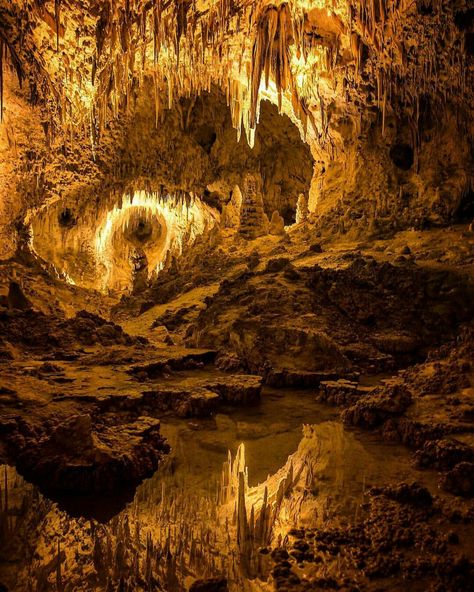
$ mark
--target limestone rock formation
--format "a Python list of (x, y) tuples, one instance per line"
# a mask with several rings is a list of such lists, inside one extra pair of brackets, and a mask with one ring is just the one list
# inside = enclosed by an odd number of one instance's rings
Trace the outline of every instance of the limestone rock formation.
[(303, 194), (299, 194), (296, 209), (296, 213), (295, 220), (297, 224), (305, 222), (307, 218), (309, 210), (308, 209), (308, 198)]
[(360, 398), (355, 404), (344, 411), (343, 416), (344, 421), (351, 425), (359, 425), (365, 427), (374, 427), (383, 424), (388, 418), (398, 416), (403, 414), (412, 402), (412, 396), (405, 386), (401, 384), (394, 383), (375, 389), (365, 396)]
[(120, 428), (102, 429), (99, 436), (93, 433), (91, 417), (87, 415), (69, 417), (55, 427), (50, 436), (46, 435), (38, 436), (26, 434), (14, 441), (19, 448), (16, 453), (19, 470), (49, 492), (68, 492), (77, 495), (95, 493), (112, 492), (121, 486), (133, 484), (152, 474), (169, 448), (159, 432), (160, 421), (149, 418), (140, 418)]
[(231, 198), (229, 202), (223, 206), (221, 216), (221, 223), (224, 228), (238, 228), (240, 224), (241, 211), (242, 205), (242, 194), (238, 185), (235, 185), (232, 190)]
[(269, 234), (278, 236), (285, 235), (285, 223), (283, 217), (275, 210), (272, 215), (270, 222), (269, 229)]
[(240, 220), (239, 233), (246, 238), (251, 240), (267, 234), (269, 229), (269, 223), (263, 207), (262, 188), (262, 182), (260, 173), (248, 173), (244, 179), (242, 190), (242, 202), (240, 214)]

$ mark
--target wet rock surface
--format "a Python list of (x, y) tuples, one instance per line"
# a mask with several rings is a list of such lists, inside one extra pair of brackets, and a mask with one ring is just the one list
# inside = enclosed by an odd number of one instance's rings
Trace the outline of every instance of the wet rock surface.
[(342, 408), (341, 417), (346, 424), (367, 429), (376, 429), (383, 438), (393, 441), (400, 441), (415, 450), (414, 461), (421, 468), (429, 468), (440, 471), (440, 487), (459, 496), (472, 496), (472, 464), (474, 456), (471, 435), (474, 431), (471, 414), (472, 372), (470, 362), (472, 355), (472, 325), (462, 327), (457, 339), (431, 352), (429, 360), (401, 371), (395, 379), (382, 379), (378, 386), (345, 380), (320, 382), (315, 399)]
[[(25, 290), (33, 306), (24, 310), (3, 308), (0, 371), (0, 451), (2, 460), (15, 463), (21, 473), (59, 500), (64, 508), (71, 508), (70, 492), (86, 494), (125, 492), (168, 462), (170, 444), (163, 439), (164, 424), (185, 421), (194, 436), (207, 428), (210, 436), (198, 445), (200, 457), (228, 451), (222, 436), (222, 410), (239, 405), (258, 417), (262, 385), (280, 389), (302, 389), (313, 401), (336, 409), (349, 432), (370, 431), (373, 439), (405, 444), (413, 451), (413, 470), (433, 475), (435, 490), (413, 482), (380, 486), (374, 482), (369, 496), (365, 490), (354, 519), (345, 524), (337, 504), (315, 508), (307, 519), (318, 528), (303, 525), (291, 534), (285, 525), (281, 539), (261, 546), (260, 561), (271, 588), (285, 590), (322, 589), (373, 590), (389, 581), (390, 590), (407, 581), (423, 589), (462, 590), (471, 575), (471, 555), (463, 539), (471, 520), (473, 448), (471, 294), (467, 271), (412, 263), (403, 267), (374, 249), (370, 255), (357, 251), (332, 252), (328, 246), (308, 251), (290, 231), (284, 238), (270, 235), (242, 244), (231, 234), (200, 241), (187, 257), (161, 274), (154, 285), (120, 302), (112, 319), (74, 307), (67, 315), (41, 309), (33, 290)], [(269, 442), (278, 450), (288, 436), (282, 421), (260, 426), (241, 418), (236, 425), (236, 437), (247, 442)], [(325, 476), (298, 489), (306, 500), (320, 500)], [(119, 551), (117, 573), (140, 571), (129, 556), (123, 563)], [(131, 541), (124, 522), (117, 530), (118, 539)], [(306, 417), (297, 404), (288, 413)], [(111, 503), (107, 519), (120, 508)], [(172, 455), (169, 471), (178, 470)], [(223, 257), (209, 257), (217, 248)], [(247, 507), (247, 521), (251, 524), (251, 508)], [(119, 586), (121, 578), (108, 575)], [(107, 542), (99, 544), (104, 554)]]
[[(426, 489), (415, 483), (400, 483), (388, 487), (369, 490), (358, 516), (353, 523), (314, 529), (300, 528), (289, 531), (288, 549), (275, 548), (271, 551), (273, 579), (277, 590), (305, 590), (322, 589), (345, 590), (369, 590), (384, 589), (388, 577), (394, 590), (396, 586), (451, 591), (469, 589), (474, 572), (474, 564), (459, 547), (459, 536), (449, 529), (450, 509), (440, 500), (434, 500)], [(469, 524), (474, 517), (471, 509), (462, 519)]]
[(446, 473), (442, 475), (440, 484), (442, 488), (456, 495), (467, 497), (474, 497), (474, 463), (463, 461), (458, 463), (450, 470)]
[(27, 478), (37, 483), (50, 494), (67, 493), (75, 495), (100, 494), (117, 491), (122, 487), (136, 485), (145, 478), (151, 476), (169, 449), (164, 439), (160, 434), (160, 421), (142, 417), (117, 425), (98, 425), (93, 429), (91, 415), (75, 415), (57, 423), (41, 433), (28, 433), (28, 427), (24, 425), (20, 428), (19, 433), (13, 434), (7, 439), (7, 446), (15, 451), (12, 455), (15, 460), (19, 470)]
[(412, 396), (410, 391), (401, 383), (392, 383), (374, 389), (368, 394), (359, 399), (355, 404), (351, 406), (342, 413), (342, 417), (343, 421), (351, 425), (367, 428), (375, 428), (386, 422), (388, 419), (402, 415), (412, 403)]
[(223, 374), (219, 377), (206, 375), (205, 366), (213, 363), (216, 353), (212, 350), (194, 350), (166, 346), (158, 349), (143, 336), (130, 336), (118, 325), (90, 312), (80, 311), (70, 318), (47, 314), (29, 306), (26, 310), (5, 310), (0, 319), (5, 357), (10, 363), (0, 366), (0, 455), (5, 461), (14, 462), (22, 474), (53, 494), (100, 494), (132, 487), (153, 473), (170, 449), (160, 433), (159, 416), (170, 414), (180, 417), (199, 417), (212, 415), (223, 404), (240, 405), (256, 403), (260, 397), (261, 377)]

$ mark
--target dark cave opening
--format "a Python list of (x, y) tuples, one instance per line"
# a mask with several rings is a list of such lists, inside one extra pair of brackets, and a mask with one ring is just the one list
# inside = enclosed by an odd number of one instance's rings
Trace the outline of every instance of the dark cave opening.
[(396, 143), (391, 146), (389, 154), (390, 154), (390, 157), (396, 166), (402, 170), (406, 171), (410, 170), (413, 165), (414, 159), (414, 155), (413, 148), (409, 145), (405, 143)]
[(471, 188), (463, 193), (461, 199), (457, 208), (453, 216), (453, 221), (456, 223), (470, 223), (474, 221), (474, 193)]
[(66, 208), (59, 213), (58, 218), (59, 225), (65, 228), (70, 228), (74, 226), (77, 222), (76, 217), (73, 211), (69, 208)]

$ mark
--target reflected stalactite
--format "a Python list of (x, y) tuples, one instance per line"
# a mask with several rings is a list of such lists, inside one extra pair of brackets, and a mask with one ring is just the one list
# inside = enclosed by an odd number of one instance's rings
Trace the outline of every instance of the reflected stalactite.
[[(204, 490), (175, 477), (170, 464), (164, 466), (155, 478), (144, 483), (139, 489), (132, 504), (107, 524), (69, 516), (54, 504), (38, 495), (34, 487), (24, 482), (13, 469), (5, 468), (4, 492), (11, 492), (12, 500), (9, 505), (5, 494), (0, 513), (0, 522), (3, 526), (2, 537), (16, 537), (27, 525), (45, 545), (42, 554), (26, 567), (28, 581), (44, 585), (54, 581), (57, 586), (67, 586), (73, 572), (78, 577), (92, 567), (93, 575), (88, 576), (89, 584), (78, 584), (78, 589), (98, 590), (124, 580), (130, 585), (143, 581), (149, 586), (164, 585), (165, 589), (181, 589), (190, 578), (201, 578), (225, 575), (232, 584), (231, 590), (256, 590), (267, 581), (269, 574), (269, 557), (258, 552), (269, 545), (282, 545), (285, 531), (299, 523), (299, 512), (318, 472), (324, 468), (321, 451), (332, 455), (320, 440), (317, 429), (307, 426), (298, 449), (281, 469), (257, 486), (249, 486), (249, 470), (246, 463), (245, 445), (240, 444), (234, 457), (229, 453), (220, 475), (210, 476)], [(71, 540), (83, 540), (83, 560), (74, 555)]]
[[(341, 582), (341, 573), (354, 577), (353, 546), (341, 559), (333, 550), (330, 537), (333, 531), (347, 539), (376, 523), (364, 511), (371, 502), (370, 483), (391, 483), (402, 475), (405, 479), (414, 471), (409, 456), (393, 446), (382, 450), (376, 442), (361, 444), (360, 435), (345, 432), (340, 422), (327, 421), (317, 424), (294, 427), (300, 435), (287, 450), (294, 450), (285, 461), (276, 461), (277, 451), (267, 444), (279, 436), (269, 432), (268, 439), (241, 444), (221, 463), (224, 454), (208, 447), (205, 460), (201, 444), (216, 442), (214, 430), (182, 432), (184, 425), (175, 432), (175, 457), (165, 462), (154, 476), (139, 487), (132, 502), (105, 524), (92, 518), (74, 517), (40, 494), (11, 468), (6, 467), (2, 493), (8, 490), (7, 503), (3, 494), (0, 510), (0, 555), (11, 562), (15, 570), (7, 579), (13, 590), (50, 590), (57, 585), (83, 592), (100, 592), (118, 587), (138, 591), (153, 589), (189, 590), (193, 580), (210, 578), (225, 578), (230, 592), (254, 592), (274, 589), (278, 579), (278, 561), (297, 559), (299, 577), (315, 584), (324, 580)], [(253, 464), (260, 465), (260, 475), (270, 460), (270, 474), (259, 483), (252, 482)], [(318, 558), (301, 559), (309, 542), (317, 550)], [(404, 503), (396, 512), (413, 511)], [(230, 435), (222, 433), (217, 441), (225, 442)], [(20, 555), (12, 555), (13, 549), (23, 549)], [(30, 542), (25, 548), (25, 531)], [(337, 537), (338, 550), (344, 546)], [(361, 546), (362, 557), (368, 550)], [(382, 552), (382, 562), (386, 561), (386, 553)], [(386, 521), (384, 513), (377, 518)], [(279, 437), (288, 439), (288, 432)]]

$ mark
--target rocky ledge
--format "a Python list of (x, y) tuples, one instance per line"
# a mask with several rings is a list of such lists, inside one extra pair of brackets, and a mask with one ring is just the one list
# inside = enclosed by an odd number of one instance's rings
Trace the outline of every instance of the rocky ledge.
[(18, 429), (8, 437), (9, 448), (16, 448), (16, 461), (18, 470), (28, 479), (37, 483), (47, 492), (81, 495), (93, 493), (113, 492), (121, 486), (135, 485), (155, 471), (164, 454), (169, 453), (169, 447), (160, 433), (160, 421), (149, 417), (140, 417), (122, 425), (94, 426), (91, 416), (87, 414), (77, 414), (57, 422), (47, 433), (32, 431), (24, 421), (18, 422)]
[(262, 386), (262, 377), (254, 375), (226, 375), (219, 378), (201, 379), (186, 379), (175, 385), (166, 387), (159, 385), (154, 386), (152, 390), (143, 393), (143, 400), (155, 410), (164, 411), (172, 411), (181, 417), (200, 417), (210, 415), (220, 404), (239, 405), (253, 404), (259, 400)]
[(474, 449), (472, 443), (474, 408), (472, 401), (473, 383), (472, 359), (473, 355), (473, 327), (472, 323), (464, 325), (457, 339), (431, 352), (426, 361), (401, 371), (394, 377), (382, 380), (376, 385), (368, 386), (359, 381), (343, 379), (320, 381), (315, 397), (318, 402), (342, 407), (341, 417), (346, 425), (366, 429), (375, 429), (384, 440), (401, 442), (414, 450), (414, 459), (417, 466), (424, 469), (431, 468), (440, 472), (439, 483), (441, 489), (463, 497), (474, 497)]

